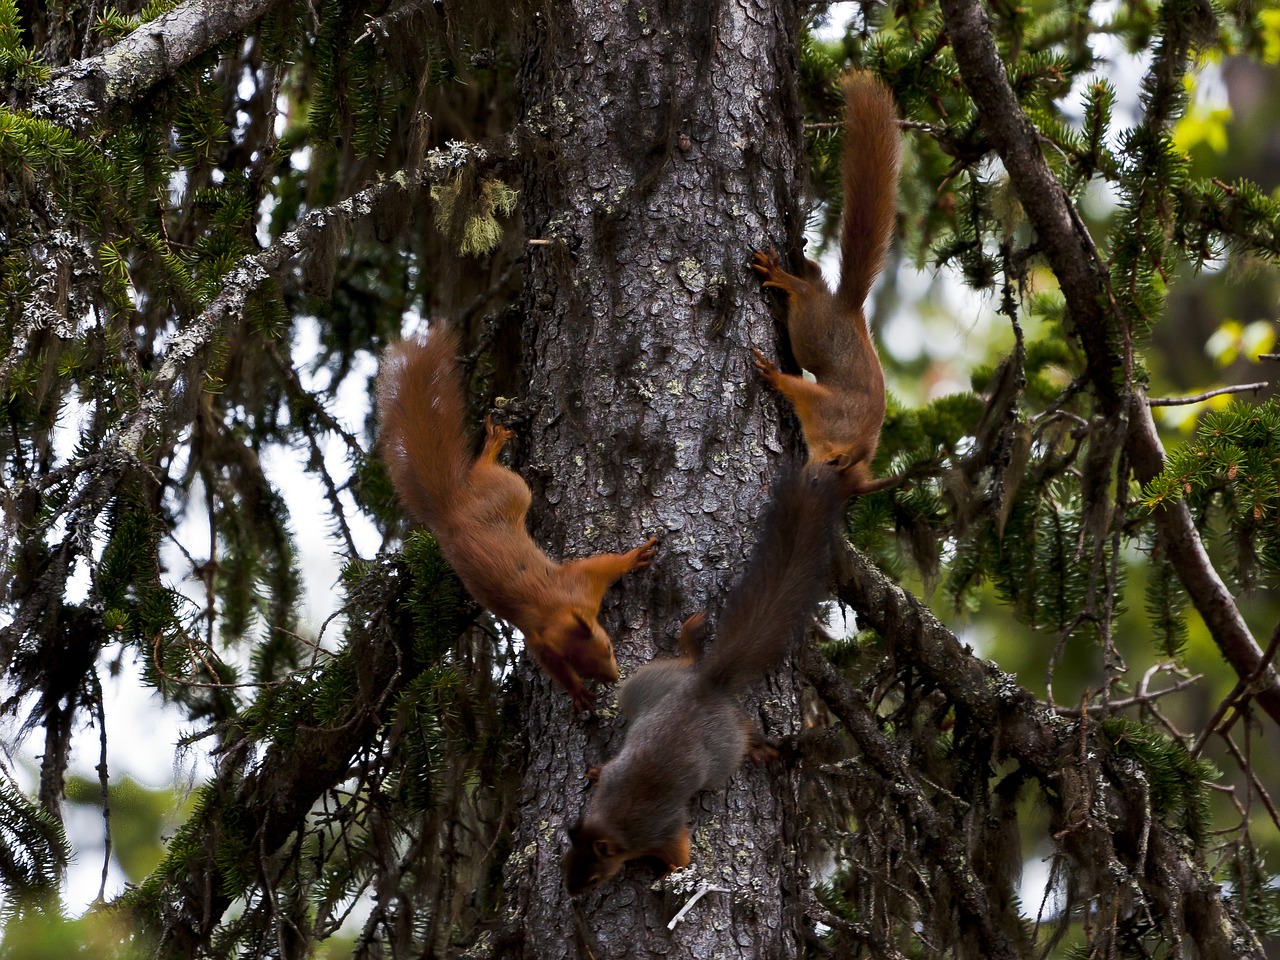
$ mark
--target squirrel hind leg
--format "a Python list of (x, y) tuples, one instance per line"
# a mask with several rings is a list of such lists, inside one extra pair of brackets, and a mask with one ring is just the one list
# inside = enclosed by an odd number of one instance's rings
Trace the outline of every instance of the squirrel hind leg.
[(766, 738), (754, 722), (749, 717), (743, 716), (743, 722), (744, 730), (746, 734), (746, 755), (756, 768), (774, 762), (780, 755), (779, 750), (775, 742)]
[(688, 866), (691, 861), (691, 839), (690, 830), (688, 824), (682, 824), (676, 835), (663, 843), (643, 852), (638, 856), (650, 856), (661, 860), (666, 867), (668, 872), (681, 869)]
[(682, 624), (678, 640), (678, 648), (681, 655), (696, 662), (700, 654), (701, 642), (704, 638), (707, 625), (707, 618), (706, 611), (702, 610), (690, 615)]
[(491, 464), (495, 462), (503, 447), (514, 435), (513, 431), (504, 426), (494, 424), (491, 415), (485, 420), (485, 442), (478, 459)]
[(782, 290), (790, 297), (811, 297), (813, 293), (811, 286), (815, 279), (821, 279), (821, 271), (817, 264), (807, 260), (805, 261), (804, 276), (798, 276), (787, 271), (782, 265), (776, 249), (770, 248), (768, 253), (758, 250), (754, 251), (751, 268), (759, 277), (764, 287)]

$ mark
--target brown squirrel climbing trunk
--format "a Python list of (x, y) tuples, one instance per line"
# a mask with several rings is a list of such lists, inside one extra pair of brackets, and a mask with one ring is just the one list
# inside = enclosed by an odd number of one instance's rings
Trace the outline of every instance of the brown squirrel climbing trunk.
[[(658, 556), (643, 577), (624, 578), (607, 596), (600, 612), (624, 677), (656, 656), (674, 654), (681, 620), (705, 607), (713, 621), (747, 560), (774, 477), (804, 456), (793, 419), (751, 369), (751, 345), (776, 342), (781, 332), (749, 267), (751, 249), (786, 235), (795, 247), (803, 219), (793, 201), (804, 164), (795, 81), (798, 24), (793, 5), (692, 3), (651, 8), (577, 1), (546, 6), (529, 41), (519, 82), (526, 157), (522, 214), (527, 241), (525, 346), (527, 423), (516, 425), (516, 465), (533, 490), (533, 536), (555, 558), (624, 549), (652, 533), (661, 538)], [(669, 878), (653, 893), (656, 866), (635, 860), (607, 884), (574, 900), (565, 893), (559, 861), (567, 846), (566, 827), (585, 812), (589, 786), (585, 773), (614, 754), (623, 740), (612, 710), (616, 688), (601, 695), (596, 719), (568, 724), (562, 697), (527, 661), (522, 668), (527, 762), (507, 884), (525, 958), (632, 957), (652, 951), (723, 957), (796, 957), (804, 923), (796, 908), (802, 868), (794, 839), (798, 778), (788, 763), (740, 770), (723, 792), (702, 794), (692, 805), (692, 876), (689, 886)], [(798, 732), (795, 676), (788, 663), (747, 692), (747, 712), (774, 738)], [(731, 892), (706, 895), (671, 932), (666, 926), (703, 881)]]

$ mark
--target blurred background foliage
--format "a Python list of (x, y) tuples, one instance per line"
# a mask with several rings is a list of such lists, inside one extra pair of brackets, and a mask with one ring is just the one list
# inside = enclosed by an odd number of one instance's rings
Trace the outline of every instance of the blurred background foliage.
[[(497, 144), (514, 126), (519, 29), (536, 5), (358, 2), (278, 3), (243, 41), (230, 41), (80, 140), (21, 108), (60, 66), (99, 51), (175, 4), (2, 1), (0, 5), (0, 219), (5, 303), (3, 397), (10, 438), (0, 441), (14, 527), (6, 538), (5, 708), (26, 759), (0, 789), (0, 832), (9, 861), (2, 957), (149, 955), (116, 906), (89, 910), (58, 898), (71, 830), (74, 871), (98, 879), (103, 795), (96, 735), (107, 721), (102, 685), (116, 676), (162, 695), (187, 754), (210, 750), (232, 766), (348, 709), (358, 664), (347, 654), (351, 626), (319, 627), (340, 604), (358, 620), (387, 605), (412, 623), (412, 682), (396, 689), (391, 722), (357, 776), (326, 796), (316, 838), (294, 863), (322, 956), (348, 956), (380, 909), (370, 878), (389, 870), (425, 900), (454, 906), (421, 940), (441, 944), (493, 908), (473, 888), (497, 897), (511, 798), (510, 634), (487, 620), (463, 642), (445, 628), (473, 617), (428, 538), (409, 538), (402, 558), (371, 559), (405, 531), (381, 469), (369, 457), (369, 380), (378, 349), (421, 316), (449, 317), (468, 331), (477, 411), (520, 393), (518, 301), (523, 244), (512, 206), (519, 166), (500, 149), (423, 190), (382, 190), (370, 215), (337, 217), (300, 260), (249, 295), (242, 324), (228, 324), (204, 346), (197, 376), (162, 400), (173, 405), (109, 497), (60, 468), (102, 454), (151, 393), (172, 338), (222, 290), (233, 265), (299, 228), (302, 218), (420, 167), (452, 142)], [(1130, 712), (1143, 726), (1108, 728), (1112, 737), (1172, 776), (1207, 778), (1207, 771), (1149, 731), (1196, 740), (1237, 680), (1150, 542), (1148, 496), (1187, 497), (1255, 636), (1267, 637), (1278, 620), (1275, 500), (1263, 438), (1254, 499), (1245, 496), (1217, 437), (1248, 431), (1272, 386), (1156, 411), (1175, 467), (1211, 414), (1225, 418), (1205, 442), (1214, 455), (1145, 492), (1130, 490), (1104, 544), (1075, 467), (1048, 462), (1087, 445), (1069, 431), (1093, 411), (1070, 391), (1083, 366), (1051, 273), (1035, 259), (1021, 264), (1016, 292), (1002, 286), (1009, 255), (1030, 233), (957, 83), (933, 4), (834, 4), (803, 40), (802, 87), (814, 163), (812, 245), (829, 252), (838, 211), (833, 74), (853, 63), (890, 81), (909, 120), (898, 240), (872, 311), (892, 396), (878, 471), (907, 473), (910, 486), (859, 500), (851, 512), (851, 536), (982, 655), (1064, 710), (1204, 678)], [(1280, 283), (1261, 213), (1251, 242), (1204, 241), (1189, 219), (1129, 253), (1134, 176), (1121, 135), (1144, 117), (1138, 92), (1166, 4), (1033, 2), (989, 5), (1047, 149), (1098, 244), (1114, 260), (1164, 251), (1142, 276), (1140, 364), (1154, 398), (1272, 380)], [(1177, 179), (1235, 195), (1252, 183), (1264, 202), (1280, 197), (1280, 11), (1230, 0), (1185, 80), (1168, 163)], [(1280, 833), (1257, 799), (1280, 788), (1280, 756), (1269, 720), (1249, 714), (1236, 729), (1243, 759), (1212, 737), (1199, 755), (1218, 771), (1207, 790), (1209, 862), (1234, 889), (1261, 891), (1249, 908), (1259, 933), (1273, 932)], [(213, 790), (142, 786), (115, 761), (107, 786), (113, 879), (104, 894), (147, 917), (195, 847), (203, 824), (227, 813)], [(984, 527), (964, 461), (1018, 341), (1024, 346), (1018, 469), (1045, 468), (1035, 482), (1010, 479), (1007, 512)], [(448, 878), (402, 866), (396, 844), (426, 843), (454, 821), (475, 831), (449, 849), (472, 873)], [(1048, 816), (1027, 796), (1018, 802), (1029, 897), (1039, 900), (1049, 873)], [(257, 901), (241, 864), (225, 881), (241, 912), (220, 947), (253, 952)], [(1086, 539), (1114, 570), (1105, 626), (1075, 621), (1096, 582)], [(870, 664), (886, 651), (877, 637), (857, 636), (835, 657)], [(1169, 800), (1170, 815), (1198, 823), (1194, 791)], [(1081, 939), (1077, 923), (1056, 949), (1064, 957)], [(1030, 438), (1062, 409), (1064, 427)], [(127, 755), (129, 734), (116, 732), (113, 749)]]

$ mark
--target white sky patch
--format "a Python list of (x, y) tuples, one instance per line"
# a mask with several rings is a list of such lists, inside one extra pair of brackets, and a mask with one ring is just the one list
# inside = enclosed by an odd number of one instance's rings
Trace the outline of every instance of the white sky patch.
[[(99, 664), (106, 716), (109, 775), (114, 784), (128, 777), (151, 789), (199, 784), (213, 776), (213, 766), (200, 743), (184, 753), (182, 765), (177, 765), (178, 741), (193, 730), (182, 709), (165, 701), (143, 682), (138, 652), (113, 646), (104, 651)], [(285, 500), (290, 513), (304, 592), (300, 625), (302, 634), (314, 639), (324, 621), (336, 612), (343, 597), (339, 587), (340, 570), (346, 561), (344, 542), (327, 520), (331, 511), (321, 480), (305, 470), (306, 450), (275, 446), (263, 450), (261, 467)], [(210, 547), (205, 495), (197, 477), (188, 492), (187, 507), (173, 534), (190, 559), (170, 539), (161, 543), (165, 582), (192, 601), (193, 606), (179, 612), (186, 619), (207, 603), (204, 586), (190, 568), (208, 559)], [(98, 896), (104, 851), (102, 811), (89, 804), (67, 804), (65, 810), (68, 836), (75, 852), (64, 888), (64, 907), (77, 916)], [(376, 370), (376, 358), (368, 353), (358, 355), (329, 412), (351, 434), (367, 445), (364, 430), (370, 402), (368, 382)], [(313, 364), (320, 351), (319, 331), (313, 318), (299, 318), (293, 358), (304, 388), (314, 391), (329, 383), (328, 371), (317, 371)], [(100, 750), (98, 727), (86, 722), (74, 732), (68, 773), (96, 782)], [(26, 738), (16, 756), (5, 759), (21, 788), (31, 796), (36, 788), (42, 739), (38, 729)], [(91, 410), (72, 396), (62, 413), (64, 424), (53, 436), (55, 458), (64, 463), (73, 454), (80, 431)], [(340, 497), (358, 553), (369, 559), (382, 547), (381, 533), (345, 492)], [(335, 435), (321, 437), (322, 454), (335, 484), (344, 485), (351, 471), (346, 444)], [(106, 898), (123, 893), (126, 879), (114, 857), (109, 866)], [(224, 649), (214, 634), (217, 653), (239, 667), (243, 676), (249, 651)], [(189, 449), (180, 443), (169, 473), (175, 478), (184, 475)], [(73, 599), (87, 597), (90, 580), (78, 570), (72, 584)], [(341, 618), (327, 629), (325, 646), (332, 649), (341, 644)], [(114, 677), (108, 666), (118, 665)]]
[(827, 42), (837, 41), (843, 38), (849, 22), (857, 16), (860, 4), (853, 2), (836, 2), (829, 5), (821, 22), (813, 29), (812, 33), (817, 39)]

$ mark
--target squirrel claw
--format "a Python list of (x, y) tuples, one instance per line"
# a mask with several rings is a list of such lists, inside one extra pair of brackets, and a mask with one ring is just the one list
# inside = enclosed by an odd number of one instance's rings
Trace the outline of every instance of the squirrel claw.
[[(810, 285), (807, 279), (793, 275), (784, 268), (775, 248), (771, 248), (767, 254), (756, 250), (751, 267), (762, 282), (762, 287), (780, 290), (790, 298), (811, 296)], [(816, 264), (809, 263), (814, 270), (818, 269)]]
[(491, 413), (485, 420), (485, 428), (486, 438), (491, 441), (495, 440), (499, 440), (504, 443), (512, 438), (514, 435), (513, 431), (502, 425), (494, 424)]
[(748, 746), (747, 753), (754, 767), (766, 765), (778, 759), (780, 752), (772, 742), (765, 740), (760, 740)]
[(778, 366), (758, 349), (753, 347), (752, 352), (754, 356), (754, 365), (759, 372), (766, 377), (770, 377), (778, 371)]
[(758, 249), (753, 252), (752, 269), (766, 277), (781, 266), (779, 257), (775, 248), (771, 247), (767, 253)]
[(658, 541), (656, 537), (651, 537), (648, 541), (633, 550), (633, 569), (639, 569), (648, 566), (653, 560), (656, 555)]

